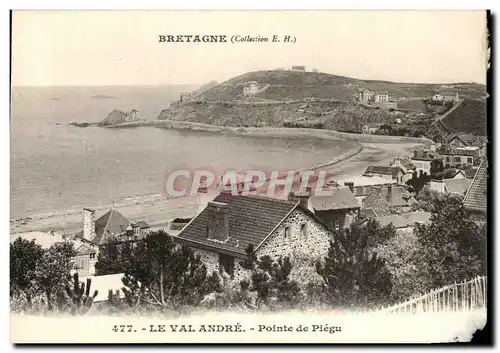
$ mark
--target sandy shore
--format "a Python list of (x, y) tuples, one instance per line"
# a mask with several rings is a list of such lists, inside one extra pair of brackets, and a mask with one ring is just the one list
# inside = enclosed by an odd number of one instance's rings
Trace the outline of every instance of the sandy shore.
[[(174, 199), (168, 199), (161, 195), (147, 195), (115, 202), (115, 209), (134, 221), (143, 220), (147, 222), (154, 228), (167, 228), (169, 222), (175, 218), (191, 217), (195, 214), (197, 207), (197, 197), (190, 197)], [(350, 152), (345, 156), (349, 158), (332, 164), (332, 161), (325, 161), (326, 165), (317, 169), (323, 170), (340, 179), (359, 174), (363, 172), (368, 164), (388, 164), (394, 157), (408, 155), (413, 148), (423, 145), (416, 143), (371, 143), (365, 142), (359, 144), (363, 147)], [(73, 234), (81, 229), (82, 215), (82, 209), (74, 209), (60, 212), (34, 215), (24, 219), (10, 220), (11, 234), (21, 232), (54, 230), (67, 234)], [(111, 206), (96, 208), (97, 218), (109, 210)]]

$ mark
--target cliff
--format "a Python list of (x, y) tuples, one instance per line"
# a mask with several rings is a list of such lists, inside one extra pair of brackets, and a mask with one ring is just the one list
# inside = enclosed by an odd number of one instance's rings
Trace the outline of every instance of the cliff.
[(147, 120), (140, 117), (137, 110), (134, 109), (129, 112), (125, 112), (118, 110), (114, 110), (104, 119), (99, 123), (99, 126), (106, 126), (119, 124), (128, 122), (141, 121)]

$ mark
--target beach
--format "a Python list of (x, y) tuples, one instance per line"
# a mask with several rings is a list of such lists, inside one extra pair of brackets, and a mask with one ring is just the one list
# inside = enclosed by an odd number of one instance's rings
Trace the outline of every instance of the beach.
[[(114, 205), (106, 205), (95, 207), (97, 218), (113, 207), (124, 215), (134, 221), (144, 220), (154, 229), (167, 228), (170, 221), (176, 218), (185, 218), (194, 216), (197, 209), (197, 197), (189, 197), (168, 199), (163, 195), (156, 194), (129, 198), (115, 201)], [(347, 155), (348, 158), (337, 161), (330, 161), (325, 156), (325, 163), (317, 170), (323, 170), (335, 177), (343, 179), (363, 173), (367, 165), (372, 164), (387, 165), (395, 157), (407, 155), (415, 148), (420, 147), (423, 143), (394, 142), (388, 143), (358, 142), (361, 147), (358, 151), (350, 152), (351, 156)], [(82, 222), (82, 211), (80, 207), (68, 210), (63, 210), (59, 212), (53, 212), (42, 214), (36, 214), (20, 219), (12, 219), (10, 223), (11, 234), (35, 231), (55, 231), (65, 234), (73, 234), (81, 230)]]

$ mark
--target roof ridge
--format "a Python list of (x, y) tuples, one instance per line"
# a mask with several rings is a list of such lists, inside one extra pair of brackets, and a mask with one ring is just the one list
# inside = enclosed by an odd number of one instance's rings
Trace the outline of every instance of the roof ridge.
[(114, 210), (113, 206), (109, 212), (109, 215), (106, 225), (103, 230), (103, 236), (105, 235), (110, 222), (110, 220), (113, 214)]

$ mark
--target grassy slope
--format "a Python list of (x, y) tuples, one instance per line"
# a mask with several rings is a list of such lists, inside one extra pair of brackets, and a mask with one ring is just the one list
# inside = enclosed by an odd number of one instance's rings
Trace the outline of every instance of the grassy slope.
[(235, 77), (206, 91), (203, 95), (206, 100), (217, 100), (228, 101), (241, 97), (242, 83), (248, 81), (256, 81), (262, 84), (271, 84), (270, 88), (258, 95), (263, 98), (280, 100), (293, 99), (298, 99), (306, 97), (333, 98), (340, 100), (346, 100), (354, 96), (357, 88), (366, 88), (378, 91), (388, 91), (390, 95), (396, 98), (407, 97), (427, 97), (440, 92), (458, 92), (460, 96), (473, 99), (486, 96), (486, 86), (473, 83), (460, 83), (451, 85), (429, 84), (397, 83), (384, 81), (362, 80), (323, 73), (282, 71), (254, 71)]
[[(410, 97), (427, 97), (440, 92), (458, 92), (461, 97), (474, 98), (486, 96), (485, 86), (471, 83), (447, 85), (402, 83), (362, 80), (323, 73), (282, 71), (257, 71), (244, 74), (209, 88), (197, 97), (200, 100), (210, 102), (230, 102), (242, 99), (243, 83), (249, 81), (256, 81), (263, 85), (270, 84), (269, 88), (259, 94), (254, 100), (301, 100), (307, 97), (312, 97), (337, 100), (334, 102), (320, 102), (310, 103), (305, 112), (296, 112), (301, 107), (301, 103), (293, 104), (265, 105), (259, 104), (244, 106), (229, 104), (183, 104), (173, 103), (171, 108), (162, 112), (158, 119), (189, 121), (225, 126), (283, 126), (284, 121), (308, 120), (321, 121), (326, 128), (343, 130), (358, 129), (365, 123), (389, 123), (394, 121), (395, 115), (387, 111), (365, 108), (353, 102), (358, 88), (367, 88), (379, 91), (388, 91), (391, 97), (397, 98)], [(418, 101), (405, 100), (400, 102), (401, 108), (424, 112), (433, 117), (434, 112), (424, 111), (425, 105)], [(328, 113), (318, 118), (315, 113)]]
[(486, 135), (486, 118), (487, 114), (486, 107), (486, 102), (481, 100), (464, 100), (458, 107), (441, 121), (450, 129), (455, 132), (466, 132), (484, 136)]

